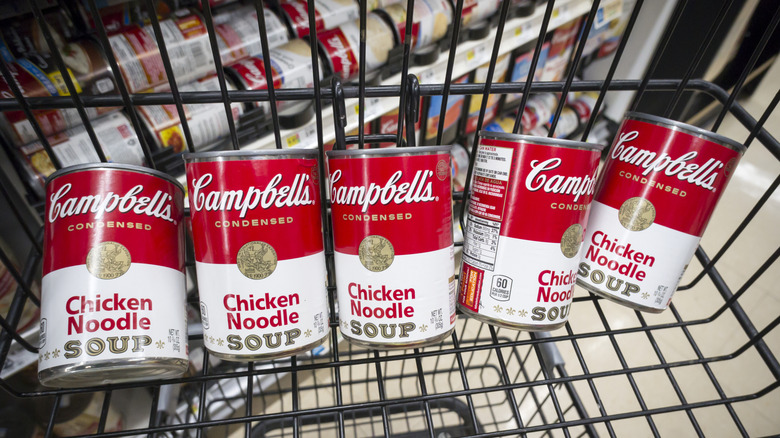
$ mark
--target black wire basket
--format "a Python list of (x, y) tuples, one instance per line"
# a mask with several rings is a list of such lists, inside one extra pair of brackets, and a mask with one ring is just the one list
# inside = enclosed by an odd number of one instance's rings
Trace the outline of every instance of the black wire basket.
[[(57, 426), (74, 400), (84, 396), (96, 403), (92, 436), (363, 436), (434, 437), (477, 436), (755, 435), (780, 433), (780, 425), (771, 413), (780, 395), (780, 365), (776, 357), (780, 319), (777, 303), (755, 301), (756, 290), (777, 275), (778, 235), (765, 235), (755, 223), (777, 223), (776, 194), (780, 173), (775, 165), (774, 180), (756, 179), (752, 192), (761, 194), (746, 207), (719, 206), (728, 211), (727, 236), (706, 236), (670, 309), (660, 315), (644, 315), (578, 290), (567, 326), (550, 333), (528, 333), (496, 328), (459, 315), (455, 332), (438, 346), (390, 352), (361, 349), (343, 342), (338, 332), (330, 222), (324, 205), (326, 251), (330, 281), (331, 333), (327, 342), (311, 352), (291, 358), (242, 364), (221, 362), (204, 351), (196, 317), (190, 328), (191, 370), (184, 378), (63, 390), (21, 385), (13, 374), (37, 358), (37, 329), (21, 329), (22, 312), (41, 305), (37, 292), (42, 254), (42, 200), (10, 164), (14, 146), (2, 141), (9, 158), (0, 172), (0, 199), (5, 204), (3, 238), (20, 242), (27, 256), (16, 265), (11, 254), (0, 247), (0, 259), (17, 285), (5, 315), (0, 315), (0, 384), (7, 408), (20, 407), (7, 415), (23, 417), (25, 410), (38, 410), (39, 433), (47, 437), (59, 434)], [(210, 2), (198, 1), (208, 32), (221, 91), (179, 92), (156, 13), (149, 14), (169, 82), (170, 92), (131, 94), (120, 75), (115, 75), (118, 95), (89, 96), (78, 93), (57, 50), (51, 53), (70, 95), (57, 97), (26, 97), (14, 82), (6, 61), (0, 62), (0, 71), (14, 94), (0, 99), (0, 111), (24, 111), (55, 169), (62, 165), (31, 111), (49, 108), (75, 108), (100, 159), (106, 161), (87, 113), (88, 107), (124, 107), (137, 133), (145, 130), (133, 109), (147, 105), (175, 105), (190, 149), (192, 144), (184, 104), (205, 103), (223, 105), (230, 132), (218, 149), (237, 149), (263, 135), (262, 147), (310, 146), (320, 148), (320, 177), (324, 177), (324, 144), (334, 139), (336, 148), (385, 142), (413, 148), (421, 97), (442, 96), (442, 114), (450, 97), (483, 95), (477, 128), (483, 127), (489, 95), (521, 94), (520, 110), (534, 93), (597, 92), (598, 97), (591, 117), (577, 130), (577, 139), (587, 139), (599, 120), (607, 93), (633, 93), (630, 109), (662, 107), (658, 115), (691, 119), (682, 109), (695, 98), (708, 102), (698, 124), (716, 132), (726, 123), (743, 127), (745, 138), (735, 138), (773, 163), (780, 158), (780, 144), (764, 127), (780, 100), (777, 91), (767, 107), (750, 111), (741, 105), (756, 76), (765, 71), (765, 51), (772, 47), (780, 14), (780, 6), (762, 1), (759, 9), (767, 21), (762, 34), (742, 47), (749, 55), (727, 86), (702, 78), (702, 63), (711, 50), (708, 43), (688, 49), (682, 72), (666, 77), (657, 72), (667, 56), (681, 45), (687, 17), (704, 6), (711, 9), (707, 19), (694, 20), (704, 43), (725, 32), (724, 19), (735, 14), (733, 2), (676, 2), (642, 78), (619, 77), (618, 67), (630, 42), (646, 36), (634, 27), (648, 2), (622, 3), (628, 17), (619, 43), (601, 78), (581, 79), (588, 32), (614, 2), (567, 0), (537, 2), (533, 16), (514, 16), (514, 1), (502, 0), (489, 35), (465, 44), (459, 19), (452, 21), (435, 72), (417, 62), (407, 35), (398, 73), (378, 85), (369, 83), (364, 63), (354, 84), (315, 77), (312, 89), (230, 90), (221, 66)], [(583, 19), (562, 81), (534, 82), (535, 56), (526, 81), (493, 82), (497, 57), (533, 40), (539, 53), (547, 33), (568, 18)], [(308, 101), (314, 105), (314, 119), (302, 128), (282, 129), (275, 103), (289, 100)], [(169, 151), (157, 151), (142, 134), (138, 136), (147, 165), (181, 176), (180, 159)], [(365, 124), (378, 116), (373, 107), (386, 100), (398, 109), (397, 129), (391, 134), (366, 133)], [(233, 122), (231, 103), (270, 102), (269, 111), (260, 123)], [(489, 66), (485, 83), (454, 83), (475, 56)], [(39, 1), (26, 2), (50, 47), (56, 46)], [(96, 18), (95, 38), (107, 54), (112, 71), (120, 71), (101, 20)], [(747, 246), (749, 272), (733, 275), (733, 249)], [(269, 52), (262, 10), (268, 6), (254, 0), (264, 54)], [(561, 98), (547, 128), (554, 133), (566, 100)], [(311, 39), (317, 41), (313, 0), (308, 0)], [(84, 2), (92, 17), (100, 17), (96, 0)], [(461, 16), (465, 0), (453, 1), (454, 16)], [(468, 185), (453, 195), (458, 202), (468, 198)], [(310, 54), (315, 72), (321, 64), (315, 47)], [(192, 280), (189, 301), (197, 304), (197, 287)], [(359, 16), (364, 27), (368, 8), (362, 2)], [(187, 270), (194, 281), (194, 260), (188, 256)], [(155, 1), (145, 0), (141, 6), (154, 12)], [(362, 31), (359, 51), (365, 55), (366, 37)], [(444, 118), (438, 124), (438, 141), (442, 138)], [(413, 16), (408, 14), (406, 29), (411, 32)], [(125, 413), (121, 422), (114, 418), (116, 410)], [(751, 375), (739, 374), (748, 365)]]

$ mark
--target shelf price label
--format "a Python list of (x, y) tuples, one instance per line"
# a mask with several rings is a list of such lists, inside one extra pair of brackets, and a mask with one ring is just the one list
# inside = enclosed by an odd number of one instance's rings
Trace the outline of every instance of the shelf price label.
[(284, 139), (287, 148), (307, 148), (316, 146), (316, 125), (312, 123), (303, 128), (299, 131), (288, 136)]
[(292, 135), (288, 137), (287, 136), (286, 143), (287, 147), (290, 148), (297, 146), (300, 142), (300, 134), (296, 133)]
[(422, 71), (419, 75), (419, 79), (420, 83), (435, 83), (434, 79), (436, 74), (436, 70), (434, 69), (429, 69)]
[[(367, 121), (377, 117), (381, 111), (380, 102), (380, 98), (366, 98), (365, 103), (364, 119)], [(360, 111), (359, 104), (355, 104), (354, 108), (355, 110), (355, 115), (359, 117)]]
[(485, 58), (487, 54), (487, 47), (484, 45), (479, 45), (470, 50), (466, 52), (466, 60), (469, 70), (474, 69), (478, 67), (486, 62)]

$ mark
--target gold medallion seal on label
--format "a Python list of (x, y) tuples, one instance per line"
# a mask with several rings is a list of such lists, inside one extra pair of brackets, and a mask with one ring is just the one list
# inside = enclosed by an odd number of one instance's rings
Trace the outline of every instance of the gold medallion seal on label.
[(450, 167), (448, 162), (446, 161), (448, 160), (439, 160), (436, 167), (436, 172), (437, 176), (440, 181), (444, 181), (450, 171)]
[(248, 278), (255, 280), (265, 279), (273, 273), (277, 265), (278, 259), (276, 252), (272, 246), (265, 242), (259, 241), (252, 241), (243, 245), (237, 254), (237, 266), (240, 272)]
[(623, 227), (631, 231), (641, 231), (646, 229), (652, 225), (656, 216), (656, 212), (655, 208), (651, 202), (641, 197), (633, 197), (625, 201), (621, 206), (619, 210), (618, 217), (620, 222)]
[(567, 228), (567, 230), (562, 235), (560, 247), (564, 256), (568, 258), (573, 258), (579, 252), (583, 239), (583, 227), (579, 224), (576, 223)]
[(107, 241), (99, 244), (91, 249), (88, 253), (86, 260), (86, 266), (89, 272), (95, 277), (108, 280), (118, 278), (128, 271), (131, 264), (131, 258), (129, 250), (121, 244), (113, 241)]
[(365, 268), (373, 272), (380, 272), (385, 270), (390, 267), (394, 259), (394, 249), (390, 241), (382, 236), (375, 235), (371, 235), (364, 238), (359, 245), (359, 259)]

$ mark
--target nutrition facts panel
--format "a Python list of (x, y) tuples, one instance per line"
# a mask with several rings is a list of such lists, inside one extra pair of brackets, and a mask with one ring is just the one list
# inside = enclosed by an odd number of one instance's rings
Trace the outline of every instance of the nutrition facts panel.
[(500, 222), (490, 221), (470, 215), (467, 225), (467, 236), (470, 236), (463, 248), (463, 253), (468, 259), (469, 264), (484, 269), (493, 271), (495, 262), (499, 238)]
[(501, 225), (503, 220), (504, 207), (513, 154), (513, 149), (509, 148), (480, 144), (475, 161), (472, 194), (470, 202), (466, 238), (464, 246), (464, 254), (473, 266), (488, 270), (494, 270)]

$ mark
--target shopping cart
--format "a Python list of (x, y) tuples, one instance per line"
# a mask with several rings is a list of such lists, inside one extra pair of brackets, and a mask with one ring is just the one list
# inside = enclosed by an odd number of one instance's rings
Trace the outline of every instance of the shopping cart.
[[(642, 78), (623, 78), (616, 72), (630, 42), (646, 37), (634, 29), (646, 2), (625, 3), (628, 19), (613, 58), (599, 78), (578, 78), (589, 30), (616, 2), (565, 0), (542, 2), (531, 17), (508, 19), (512, 1), (501, 1), (494, 27), (483, 40), (462, 42), (461, 22), (453, 20), (437, 69), (414, 65), (407, 33), (399, 74), (378, 85), (369, 85), (363, 64), (355, 84), (335, 80), (326, 85), (315, 74), (313, 88), (230, 92), (220, 65), (210, 3), (201, 1), (221, 91), (179, 92), (156, 13), (149, 14), (169, 82), (170, 93), (130, 94), (118, 75), (119, 96), (78, 95), (59, 53), (52, 53), (70, 95), (29, 99), (14, 85), (7, 63), (0, 61), (0, 72), (11, 86), (13, 95), (0, 100), (0, 111), (24, 111), (55, 168), (60, 163), (31, 113), (42, 108), (76, 108), (94, 145), (98, 144), (85, 109), (118, 105), (128, 110), (135, 130), (144, 130), (132, 109), (146, 105), (175, 105), (189, 146), (193, 144), (183, 105), (190, 103), (223, 104), (229, 129), (226, 148), (318, 147), (322, 159), (326, 142), (334, 139), (336, 148), (382, 141), (414, 146), (420, 97), (446, 96), (483, 95), (478, 125), (483, 126), (489, 94), (522, 93), (521, 109), (532, 93), (598, 91), (596, 108), (577, 136), (584, 139), (592, 134), (607, 93), (633, 92), (632, 108), (656, 99), (666, 103), (665, 117), (678, 113), (680, 103), (690, 95), (705, 96), (711, 104), (701, 123), (717, 132), (725, 122), (742, 126), (749, 151), (759, 150), (774, 172), (774, 180), (756, 179), (751, 187), (757, 197), (730, 209), (718, 226), (730, 230), (724, 235), (706, 236), (669, 310), (660, 315), (641, 314), (578, 291), (565, 329), (537, 334), (498, 329), (460, 316), (454, 334), (439, 346), (385, 353), (352, 347), (339, 338), (334, 286), (330, 286), (331, 336), (323, 346), (304, 356), (239, 365), (219, 362), (200, 349), (201, 337), (196, 323), (190, 328), (191, 370), (184, 378), (63, 390), (20, 385), (18, 373), (37, 358), (37, 330), (19, 326), (24, 309), (41, 305), (36, 286), (43, 254), (41, 219), (43, 199), (18, 177), (21, 171), (5, 162), (0, 177), (0, 201), (5, 205), (3, 237), (26, 251), (21, 260), (0, 248), (0, 260), (17, 284), (6, 314), (0, 318), (0, 384), (9, 406), (31, 406), (46, 402), (40, 433), (52, 437), (71, 400), (87, 393), (102, 397), (91, 434), (98, 436), (432, 436), (762, 435), (780, 433), (774, 409), (780, 396), (780, 365), (776, 357), (780, 318), (776, 302), (756, 300), (756, 291), (777, 278), (778, 236), (761, 234), (760, 222), (776, 228), (779, 144), (764, 127), (780, 100), (778, 92), (765, 108), (748, 110), (739, 103), (743, 90), (765, 66), (758, 63), (780, 20), (780, 8), (773, 6), (765, 32), (750, 49), (749, 58), (729, 91), (699, 76), (699, 65), (708, 50), (708, 43), (688, 54), (689, 68), (681, 75), (659, 80), (653, 73), (666, 53), (678, 43), (680, 18), (701, 2), (679, 1), (667, 11), (670, 17)], [(568, 62), (568, 74), (559, 82), (493, 83), (496, 58), (513, 48), (537, 39), (538, 54), (547, 32), (575, 17), (583, 17), (582, 28)], [(311, 100), (316, 118), (301, 129), (281, 129), (276, 101)], [(270, 114), (263, 124), (232, 121), (231, 102), (270, 101)], [(366, 134), (365, 123), (393, 106), (400, 110), (394, 134)], [(139, 135), (146, 163), (174, 173), (181, 170), (170, 151), (158, 152)], [(702, 41), (710, 41), (722, 28), (733, 2), (725, 2), (703, 26)], [(486, 83), (453, 83), (463, 72), (485, 62), (489, 64)], [(110, 46), (95, 0), (85, 2), (97, 25), (96, 36), (104, 50)], [(333, 285), (333, 252), (327, 208), (323, 207), (328, 272)], [(749, 246), (748, 272), (733, 272), (733, 250)], [(55, 45), (38, 1), (28, 3), (50, 47)], [(189, 302), (198, 303), (192, 256), (188, 257)], [(255, 0), (264, 52), (268, 53), (262, 2)], [(565, 100), (561, 98), (548, 127), (554, 134)], [(314, 0), (308, 0), (309, 23), (316, 40)], [(125, 414), (119, 425), (108, 418), (117, 409)], [(454, 1), (454, 16), (460, 17), (465, 0)], [(118, 72), (117, 61), (107, 49), (109, 65)], [(365, 1), (360, 6), (361, 23), (366, 23)], [(468, 188), (453, 197), (460, 201), (467, 199)], [(360, 51), (365, 55), (365, 32), (361, 32)], [(411, 33), (413, 15), (408, 13), (406, 29)], [(314, 51), (310, 57), (316, 70), (320, 61)], [(154, 1), (145, 0), (144, 6), (154, 12)], [(319, 174), (326, 175), (323, 159)]]

